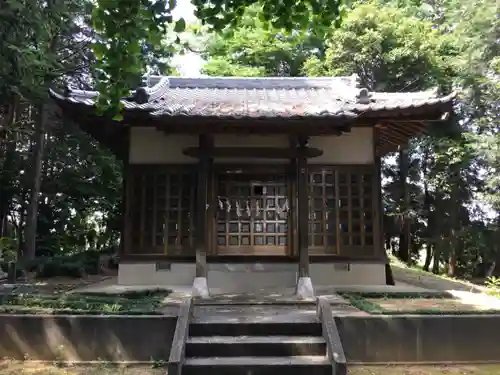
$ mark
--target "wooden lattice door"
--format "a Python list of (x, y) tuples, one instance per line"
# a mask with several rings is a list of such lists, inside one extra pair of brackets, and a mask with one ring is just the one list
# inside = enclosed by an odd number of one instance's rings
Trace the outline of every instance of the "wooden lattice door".
[(289, 247), (289, 232), (288, 219), (290, 211), (289, 206), (289, 195), (286, 174), (273, 172), (267, 173), (236, 173), (229, 171), (225, 171), (217, 175), (217, 214), (216, 235), (217, 253), (221, 255), (287, 255)]

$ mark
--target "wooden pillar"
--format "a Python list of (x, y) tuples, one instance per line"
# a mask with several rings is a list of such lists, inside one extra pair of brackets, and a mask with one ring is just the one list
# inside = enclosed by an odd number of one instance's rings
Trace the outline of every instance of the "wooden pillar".
[(207, 258), (208, 238), (207, 231), (208, 213), (209, 209), (208, 204), (208, 198), (210, 175), (212, 171), (213, 158), (212, 157), (213, 139), (207, 135), (199, 135), (199, 141), (200, 155), (198, 167), (197, 196), (197, 201), (196, 205), (197, 209), (196, 232), (196, 276), (193, 285), (193, 296), (205, 298), (209, 296), (207, 281)]
[[(297, 157), (291, 158), (288, 173), (289, 193), (289, 205), (288, 234), (289, 235), (288, 244), (289, 248), (288, 255), (295, 257), (299, 255), (298, 236), (298, 229), (297, 196), (298, 198), (297, 189), (298, 180), (297, 171), (298, 171), (297, 164)], [(294, 136), (290, 136), (289, 141), (289, 148), (295, 152), (297, 148), (297, 138)]]
[(299, 260), (297, 290), (297, 295), (302, 298), (314, 298), (314, 289), (309, 274), (309, 235), (308, 231), (309, 227), (309, 200), (308, 183), (309, 175), (307, 165), (307, 137), (298, 137), (296, 145), (297, 149), (297, 159), (296, 163), (297, 169), (297, 192), (298, 202), (297, 206), (298, 210), (298, 234)]
[(380, 136), (378, 128), (374, 128), (373, 133), (374, 144), (373, 159), (375, 172), (374, 170), (373, 192), (374, 204), (373, 230), (374, 252), (373, 256), (385, 256), (384, 246), (383, 217), (384, 210), (382, 201), (381, 162), (381, 158), (377, 150), (380, 143)]
[[(125, 150), (123, 157), (122, 193), (121, 212), (121, 229), (120, 236), (119, 257), (122, 258), (126, 255), (130, 255), (131, 251), (132, 240), (131, 231), (131, 215), (130, 211), (131, 191), (130, 187), (131, 183), (130, 179), (131, 175), (129, 158), (130, 140), (130, 128), (127, 128), (124, 132), (123, 139), (123, 143)], [(135, 184), (135, 181), (131, 182)]]
[(384, 209), (382, 197), (382, 182), (381, 157), (379, 153), (379, 149), (381, 141), (380, 136), (380, 129), (376, 126), (373, 131), (373, 141), (374, 147), (373, 154), (375, 169), (375, 173), (373, 185), (373, 195), (375, 204), (374, 209), (374, 228), (373, 235), (375, 256), (382, 257), (386, 260), (385, 267), (385, 276), (387, 285), (395, 285), (394, 278), (385, 247), (384, 218)]
[(297, 188), (298, 192), (298, 233), (299, 255), (299, 278), (304, 277), (309, 277), (309, 253), (308, 249), (309, 241), (309, 235), (308, 231), (309, 227), (308, 176), (307, 159), (305, 149), (307, 146), (307, 138), (303, 137), (299, 137), (297, 147), (298, 147), (297, 170), (298, 184)]

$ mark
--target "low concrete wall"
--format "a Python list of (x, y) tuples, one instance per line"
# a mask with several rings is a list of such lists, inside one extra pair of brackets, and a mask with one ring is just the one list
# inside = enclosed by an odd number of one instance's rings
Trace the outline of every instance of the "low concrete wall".
[(119, 361), (141, 362), (155, 360), (168, 360), (177, 317), (171, 316), (46, 316), (24, 315), (0, 315), (0, 357), (20, 360), (24, 359), (52, 361), (56, 360), (67, 361)]
[(415, 363), (462, 362), (479, 362), (500, 361), (500, 315), (434, 316), (364, 316), (336, 317), (336, 322), (348, 363)]

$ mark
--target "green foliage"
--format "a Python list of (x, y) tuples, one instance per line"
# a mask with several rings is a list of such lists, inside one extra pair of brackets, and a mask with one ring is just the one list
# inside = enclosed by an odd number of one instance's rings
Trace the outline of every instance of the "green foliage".
[[(491, 272), (500, 276), (500, 181), (498, 175), (500, 168), (498, 105), (500, 99), (498, 34), (500, 30), (496, 1), (484, 0), (473, 4), (460, 0), (453, 0), (430, 3), (401, 0), (353, 2), (339, 26), (322, 35), (310, 30), (287, 33), (278, 27), (271, 27), (258, 15), (262, 8), (253, 6), (242, 13), (240, 29), (229, 27), (218, 34), (209, 36), (202, 54), (207, 62), (203, 71), (210, 75), (330, 76), (358, 74), (363, 86), (375, 91), (416, 91), (436, 88), (443, 94), (454, 90), (460, 93), (456, 112), (447, 123), (429, 127), (428, 135), (410, 142), (406, 167), (405, 156), (391, 154), (383, 160), (383, 200), (385, 212), (384, 225), (386, 244), (389, 250), (398, 251), (398, 244), (409, 231), (409, 263), (420, 263), (425, 257), (424, 269), (438, 273), (444, 270), (451, 276), (474, 278), (487, 276)], [(484, 203), (490, 203), (493, 211), (487, 212)], [(314, 38), (326, 34), (326, 38)]]
[(102, 253), (97, 251), (84, 251), (82, 252), (78, 252), (71, 255), (39, 258), (38, 261), (33, 262), (29, 265), (35, 269), (37, 278), (65, 277), (76, 278), (80, 278), (85, 275), (94, 275), (99, 273), (101, 267), (100, 260)]
[(13, 238), (9, 237), (0, 237), (0, 260), (4, 261), (5, 262), (15, 261), (17, 258), (17, 251), (15, 246), (16, 244)]
[[(97, 60), (96, 67), (98, 82), (97, 87), (100, 93), (99, 101), (101, 110), (121, 108), (120, 99), (129, 95), (130, 88), (139, 85), (141, 76), (150, 62), (144, 52), (147, 45), (152, 46), (152, 54), (155, 55), (162, 51), (162, 39), (167, 31), (167, 24), (172, 21), (171, 11), (175, 5), (175, 1), (155, 0), (156, 1), (142, 0), (131, 1), (127, 0), (97, 0), (92, 13), (92, 25), (98, 36), (96, 42), (91, 46)], [(175, 32), (182, 32), (186, 26), (184, 20), (178, 20), (175, 26)]]
[(430, 88), (440, 83), (445, 87), (446, 76), (453, 68), (452, 63), (456, 53), (453, 39), (439, 33), (430, 23), (408, 15), (402, 10), (394, 7), (386, 6), (383, 12), (379, 12), (379, 6), (375, 3), (366, 3), (356, 7), (347, 14), (340, 28), (333, 30), (327, 44), (326, 57), (322, 60), (314, 57), (303, 66), (304, 73), (311, 76), (316, 75), (328, 76), (358, 74), (363, 86), (375, 91), (413, 91)]
[[(130, 88), (139, 84), (140, 75), (146, 71), (148, 60), (143, 52), (143, 46), (150, 45), (155, 55), (166, 54), (162, 48), (162, 42), (169, 31), (168, 25), (173, 22), (171, 14), (176, 4), (176, 0), (97, 0), (92, 15), (92, 24), (98, 35), (97, 39), (92, 48), (97, 59), (96, 69), (98, 73), (99, 107), (102, 112), (107, 111), (115, 114), (123, 108), (119, 98), (128, 96)], [(261, 10), (256, 14), (264, 25), (287, 30), (308, 30), (313, 28), (317, 32), (329, 28), (332, 22), (339, 23), (343, 8), (340, 0), (323, 1), (315, 0), (284, 1), (278, 2), (266, 0), (224, 1), (219, 0), (208, 2), (197, 0), (193, 2), (196, 7), (196, 16), (205, 24), (218, 31), (228, 27), (233, 30), (237, 29), (241, 24), (247, 8), (253, 6)], [(183, 19), (178, 19), (170, 32), (182, 33), (187, 25)], [(119, 113), (114, 119), (119, 120), (123, 118)], [(182, 41), (178, 37), (175, 40), (178, 45)]]
[(84, 267), (79, 263), (75, 262), (71, 263), (58, 260), (50, 260), (40, 264), (36, 271), (36, 276), (39, 278), (66, 277), (75, 278), (81, 278), (84, 274)]
[[(314, 1), (276, 2), (261, 0), (242, 2), (196, 2), (197, 14), (205, 25), (198, 29), (197, 40), (201, 42), (206, 74), (229, 76), (281, 76), (358, 74), (365, 86), (375, 90), (413, 91), (437, 87), (443, 92), (460, 91), (456, 113), (446, 125), (431, 126), (427, 135), (410, 143), (406, 169), (404, 158), (392, 154), (383, 160), (385, 217), (384, 224), (386, 242), (395, 252), (405, 223), (409, 222), (411, 249), (409, 263), (417, 263), (423, 254), (428, 262), (422, 266), (437, 273), (444, 269), (452, 276), (477, 277), (500, 276), (500, 179), (500, 126), (498, 114), (500, 65), (498, 39), (500, 28), (496, 1), (485, 0), (469, 3), (462, 0), (446, 0), (431, 3), (409, 0), (383, 0), (352, 3), (340, 26), (332, 27), (331, 22), (336, 19), (338, 2), (318, 3)], [(14, 259), (25, 241), (27, 207), (32, 207), (28, 195), (33, 189), (32, 154), (43, 138), (41, 187), (38, 192), (36, 256), (54, 260), (46, 267), (38, 260), (24, 266), (43, 275), (94, 273), (97, 262), (79, 258), (73, 254), (100, 252), (118, 247), (121, 211), (122, 167), (112, 154), (71, 123), (54, 116), (54, 108), (46, 103), (48, 86), (69, 83), (88, 89), (99, 81), (100, 109), (114, 111), (118, 99), (138, 84), (146, 68), (156, 73), (168, 72), (168, 59), (177, 51), (187, 47), (184, 37), (195, 29), (181, 20), (173, 21), (170, 14), (176, 2), (136, 0), (69, 1), (5, 0), (0, 7), (0, 225), (0, 245), (6, 258)], [(35, 126), (43, 114), (48, 114), (40, 138), (35, 137)]]
[(241, 26), (236, 30), (228, 27), (219, 33), (209, 36), (202, 57), (206, 58), (211, 57), (203, 68), (203, 72), (209, 75), (230, 76), (299, 76), (302, 64), (311, 56), (322, 52), (322, 43), (320, 39), (308, 32), (296, 31), (291, 32), (281, 29), (266, 27), (266, 23), (261, 21), (259, 16), (262, 12), (260, 8), (252, 7), (245, 11), (241, 19)]
[(488, 293), (489, 294), (496, 297), (500, 297), (500, 278), (498, 277), (488, 277), (485, 282), (485, 285), (490, 289)]
[(163, 290), (150, 290), (142, 292), (138, 292), (131, 294), (125, 293), (117, 295), (110, 294), (106, 295), (78, 294), (71, 294), (59, 296), (46, 296), (25, 294), (19, 295), (4, 295), (0, 296), (0, 312), (36, 314), (38, 313), (47, 314), (88, 314), (92, 315), (99, 314), (113, 315), (128, 314), (134, 315), (155, 314), (159, 314), (159, 310), (165, 297), (169, 294), (169, 291)]

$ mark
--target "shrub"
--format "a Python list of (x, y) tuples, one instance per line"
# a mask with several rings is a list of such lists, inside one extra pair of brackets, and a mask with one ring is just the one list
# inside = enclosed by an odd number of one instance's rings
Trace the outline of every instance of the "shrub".
[(65, 262), (58, 259), (54, 259), (41, 264), (40, 264), (36, 272), (36, 276), (40, 278), (61, 277), (67, 277), (78, 278), (82, 277), (85, 273), (85, 269), (80, 263), (76, 262)]
[(74, 254), (70, 256), (64, 257), (64, 261), (70, 263), (79, 263), (84, 270), (86, 274), (98, 274), (100, 270), (100, 259), (101, 253), (96, 251), (85, 251)]
[[(0, 264), (0, 268), (2, 272), (8, 273), (9, 266), (9, 262), (1, 262)], [(16, 279), (21, 277), (24, 276), (23, 271), (20, 267), (17, 267), (16, 270)]]

